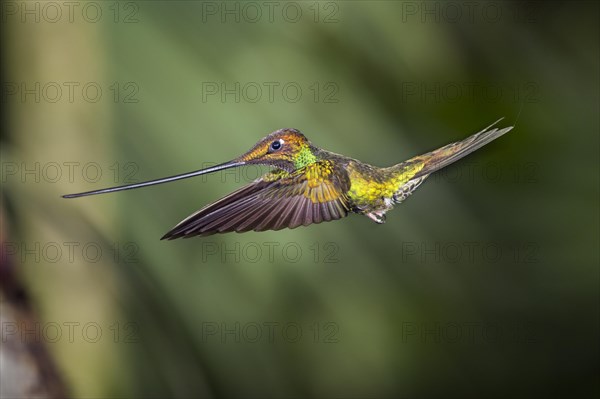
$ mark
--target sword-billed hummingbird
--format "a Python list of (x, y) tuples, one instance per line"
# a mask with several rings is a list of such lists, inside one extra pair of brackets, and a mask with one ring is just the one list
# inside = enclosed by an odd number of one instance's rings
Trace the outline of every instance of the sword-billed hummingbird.
[(461, 141), (456, 142), (390, 167), (380, 168), (316, 147), (299, 130), (287, 128), (275, 131), (261, 140), (247, 152), (231, 161), (201, 170), (145, 182), (62, 196), (72, 198), (132, 189), (178, 180), (240, 166), (255, 164), (269, 166), (275, 168), (248, 185), (206, 206), (183, 220), (161, 238), (169, 240), (184, 237), (213, 235), (217, 233), (276, 230), (340, 219), (351, 213), (365, 215), (378, 223), (385, 223), (385, 213), (404, 200), (432, 173), (458, 160), (511, 130), (512, 126), (501, 129), (492, 128), (498, 121), (487, 128)]

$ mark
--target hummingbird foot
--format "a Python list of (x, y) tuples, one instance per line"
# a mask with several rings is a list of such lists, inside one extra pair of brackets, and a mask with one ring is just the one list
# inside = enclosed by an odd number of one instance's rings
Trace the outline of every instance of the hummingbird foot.
[(375, 212), (366, 213), (365, 215), (369, 217), (370, 219), (379, 224), (383, 224), (386, 220), (385, 211), (373, 211)]

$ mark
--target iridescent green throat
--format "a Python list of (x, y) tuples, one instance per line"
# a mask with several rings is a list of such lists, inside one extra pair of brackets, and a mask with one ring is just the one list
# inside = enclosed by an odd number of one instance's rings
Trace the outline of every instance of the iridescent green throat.
[(312, 153), (310, 146), (305, 146), (294, 156), (294, 165), (296, 169), (302, 168), (317, 161), (317, 157)]

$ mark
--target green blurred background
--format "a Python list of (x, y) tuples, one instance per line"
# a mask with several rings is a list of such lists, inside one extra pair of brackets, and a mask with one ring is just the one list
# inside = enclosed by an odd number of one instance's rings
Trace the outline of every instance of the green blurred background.
[[(3, 264), (13, 264), (30, 294), (40, 325), (35, 336), (42, 338), (74, 398), (153, 397), (594, 397), (598, 394), (599, 90), (598, 6), (596, 2), (412, 2), (374, 1), (269, 3), (136, 1), (83, 3), (4, 2), (2, 19), (3, 64), (2, 197)], [(502, 125), (516, 124), (514, 131), (430, 179), (406, 202), (390, 213), (384, 226), (354, 215), (342, 221), (277, 232), (234, 234), (165, 242), (158, 238), (185, 216), (256, 177), (257, 169), (215, 175), (123, 193), (72, 200), (60, 199), (60, 195), (181, 173), (234, 158), (271, 131), (283, 127), (297, 127), (317, 145), (380, 166), (390, 165), (470, 135), (503, 116)]]

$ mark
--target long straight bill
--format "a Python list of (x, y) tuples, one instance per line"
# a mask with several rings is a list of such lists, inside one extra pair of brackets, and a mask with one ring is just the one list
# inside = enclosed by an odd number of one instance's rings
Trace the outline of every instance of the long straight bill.
[(133, 189), (165, 183), (197, 176), (244, 165), (244, 162), (236, 162), (232, 161), (207, 168), (187, 173), (144, 182), (96, 190), (73, 194), (62, 195), (63, 198), (75, 198), (93, 195), (108, 193)]

